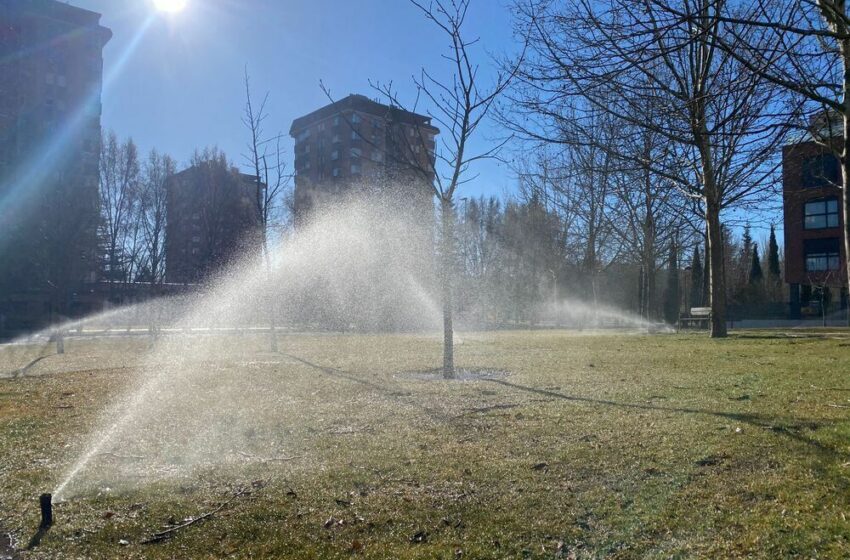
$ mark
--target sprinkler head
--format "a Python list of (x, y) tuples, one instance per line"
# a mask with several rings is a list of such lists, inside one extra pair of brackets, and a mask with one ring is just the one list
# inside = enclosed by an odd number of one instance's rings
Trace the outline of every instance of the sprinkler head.
[(45, 529), (50, 527), (53, 523), (52, 498), (52, 494), (48, 493), (40, 495), (41, 523), (40, 528)]

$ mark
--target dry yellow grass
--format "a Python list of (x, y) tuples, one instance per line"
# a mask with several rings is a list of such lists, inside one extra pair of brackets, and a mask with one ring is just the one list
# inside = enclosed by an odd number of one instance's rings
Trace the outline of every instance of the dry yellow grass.
[[(795, 558), (845, 558), (850, 556), (850, 334), (746, 332), (718, 342), (695, 335), (621, 335), (541, 331), (464, 334), (456, 354), (459, 366), (510, 371), (507, 378), (459, 382), (427, 381), (399, 373), (425, 370), (440, 362), (439, 340), (417, 336), (281, 336), (279, 356), (264, 351), (262, 338), (221, 338), (215, 358), (222, 381), (245, 384), (247, 403), (253, 390), (285, 395), (288, 406), (257, 411), (255, 445), (245, 452), (245, 463), (206, 464), (191, 473), (137, 484), (108, 480), (128, 459), (101, 457), (92, 489), (56, 507), (57, 523), (25, 558), (460, 558)], [(39, 348), (0, 348), (0, 374), (12, 372), (46, 354), (22, 376), (0, 382), (0, 524), (25, 545), (38, 525), (38, 494), (52, 489), (90, 440), (88, 435), (114, 400), (135, 382), (149, 343), (147, 339), (69, 341), (64, 357)], [(240, 487), (249, 491), (206, 520), (181, 530), (160, 544), (140, 544), (165, 526), (215, 510)], [(261, 453), (271, 440), (284, 446), (285, 457)]]

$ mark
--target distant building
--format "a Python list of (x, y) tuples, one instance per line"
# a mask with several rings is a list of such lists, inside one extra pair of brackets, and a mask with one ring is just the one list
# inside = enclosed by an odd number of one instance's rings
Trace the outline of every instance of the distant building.
[(847, 282), (843, 237), (843, 218), (841, 208), (841, 172), (838, 158), (828, 149), (810, 139), (786, 146), (783, 150), (783, 181), (785, 278), (790, 287), (791, 317), (800, 318), (802, 306), (807, 305), (813, 289), (827, 287), (833, 290), (833, 302), (843, 308), (848, 307)]
[(182, 284), (203, 282), (227, 266), (258, 251), (261, 246), (261, 223), (258, 205), (261, 193), (257, 193), (257, 182), (254, 176), (243, 174), (219, 160), (208, 160), (187, 169), (171, 177), (167, 184), (167, 217), (165, 249), (166, 255), (166, 283)]
[(289, 134), (295, 139), (295, 174), (294, 211), (296, 222), (301, 221), (313, 210), (359, 186), (368, 185), (374, 193), (389, 196), (396, 195), (415, 202), (414, 208), (431, 213), (433, 205), (435, 139), (440, 131), (431, 124), (430, 117), (410, 112), (371, 100), (364, 96), (352, 94), (293, 121)]
[[(54, 0), (0, 0), (0, 225), (0, 315), (13, 322), (17, 316), (41, 317), (76, 314), (75, 302), (81, 284), (92, 279), (96, 268), (101, 98), (103, 65), (102, 52), (113, 33), (99, 24), (101, 15)], [(37, 292), (47, 302), (35, 304), (23, 294)]]

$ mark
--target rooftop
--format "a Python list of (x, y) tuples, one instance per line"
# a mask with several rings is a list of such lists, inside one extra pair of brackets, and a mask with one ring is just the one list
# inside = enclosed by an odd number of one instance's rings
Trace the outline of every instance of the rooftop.
[(294, 136), (299, 131), (319, 121), (340, 113), (352, 111), (378, 116), (393, 121), (416, 125), (430, 130), (436, 134), (440, 131), (431, 124), (431, 117), (381, 103), (359, 94), (351, 94), (346, 97), (294, 120), (290, 129), (290, 135)]

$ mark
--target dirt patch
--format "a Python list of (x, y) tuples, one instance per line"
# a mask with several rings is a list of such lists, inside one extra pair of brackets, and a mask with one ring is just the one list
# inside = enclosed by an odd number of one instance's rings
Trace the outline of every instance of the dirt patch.
[(394, 375), (397, 378), (401, 378), (422, 381), (442, 381), (447, 382), (485, 380), (490, 379), (500, 379), (510, 376), (509, 372), (502, 370), (482, 368), (476, 368), (466, 369), (458, 368), (456, 369), (454, 378), (448, 379), (444, 377), (442, 368), (403, 372)]

